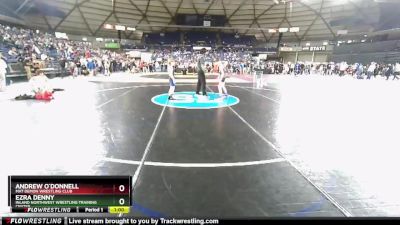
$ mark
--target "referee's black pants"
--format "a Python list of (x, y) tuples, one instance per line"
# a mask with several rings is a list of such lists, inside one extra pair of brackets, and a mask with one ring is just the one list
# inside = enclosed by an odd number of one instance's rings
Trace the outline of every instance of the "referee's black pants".
[(202, 94), (205, 95), (207, 95), (206, 90), (206, 80), (205, 73), (203, 72), (198, 72), (198, 80), (197, 85), (196, 94), (200, 94), (200, 89), (202, 90)]

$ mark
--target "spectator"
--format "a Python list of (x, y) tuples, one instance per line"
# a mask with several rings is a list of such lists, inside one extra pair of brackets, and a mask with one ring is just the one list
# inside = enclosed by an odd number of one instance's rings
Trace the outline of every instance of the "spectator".
[(92, 76), (94, 75), (94, 71), (96, 68), (96, 66), (94, 61), (91, 57), (90, 59), (89, 57), (87, 65), (87, 69), (89, 70), (89, 75)]
[(362, 79), (363, 69), (363, 65), (361, 64), (356, 64), (356, 73), (357, 79)]
[(67, 69), (67, 63), (65, 59), (66, 58), (62, 58), (60, 61), (61, 77), (65, 77), (67, 74), (66, 67)]
[(76, 67), (76, 73), (77, 75), (81, 75), (81, 63), (79, 59), (78, 60), (77, 59), (75, 63)]
[(395, 80), (397, 80), (400, 78), (396, 76), (399, 75), (400, 75), (400, 63), (396, 63), (395, 68), (395, 70), (393, 74), (394, 76), (393, 80), (397, 79)]
[(108, 59), (107, 59), (105, 60), (104, 61), (104, 73), (106, 76), (110, 76), (111, 75), (110, 68), (110, 63)]
[(25, 70), (27, 75), (27, 78), (29, 81), (32, 76), (32, 68), (33, 64), (32, 63), (32, 59), (28, 56), (27, 55), (24, 59), (23, 63), (24, 67)]
[(7, 64), (5, 60), (4, 61), (3, 56), (1, 52), (0, 55), (0, 91), (5, 91), (6, 83)]
[(375, 68), (376, 70), (376, 65), (373, 61), (368, 68), (367, 73), (367, 79), (370, 79), (373, 74), (374, 76)]
[(385, 75), (387, 79), (385, 80), (388, 80), (393, 73), (393, 66), (390, 64), (389, 64), (386, 69), (385, 71)]

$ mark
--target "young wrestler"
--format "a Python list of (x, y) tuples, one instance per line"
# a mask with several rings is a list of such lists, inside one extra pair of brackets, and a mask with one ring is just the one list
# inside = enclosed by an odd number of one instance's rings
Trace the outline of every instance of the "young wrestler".
[(226, 79), (225, 70), (225, 62), (221, 61), (220, 60), (219, 67), (219, 82), (218, 86), (219, 94), (221, 97), (224, 96), (226, 97), (228, 95), (227, 90), (225, 84)]
[(174, 63), (175, 62), (171, 61), (168, 63), (168, 67), (167, 69), (169, 77), (169, 84), (170, 86), (168, 94), (169, 96), (168, 100), (175, 100), (173, 96), (174, 92), (175, 94), (176, 80), (174, 74)]
[(63, 89), (53, 88), (51, 86), (49, 80), (45, 74), (41, 71), (38, 68), (35, 72), (35, 76), (32, 77), (29, 82), (32, 88), (31, 92), (27, 94), (17, 96), (14, 100), (31, 100), (29, 99), (38, 100), (45, 100), (49, 101), (53, 99), (54, 99), (53, 94), (57, 91), (64, 91)]

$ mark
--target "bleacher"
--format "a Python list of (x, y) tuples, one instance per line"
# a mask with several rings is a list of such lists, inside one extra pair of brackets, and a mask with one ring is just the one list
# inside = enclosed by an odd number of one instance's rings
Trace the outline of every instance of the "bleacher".
[[(27, 74), (23, 64), (17, 57), (10, 56), (8, 53), (11, 48), (15, 47), (18, 51), (18, 47), (8, 42), (0, 41), (0, 51), (6, 60), (8, 68), (7, 69), (6, 80), (6, 84), (9, 85), (9, 84), (27, 80)], [(40, 51), (47, 55), (51, 60), (45, 61), (43, 70), (46, 76), (53, 78), (57, 76), (61, 75), (61, 71), (59, 61), (56, 59), (59, 59), (59, 54), (56, 49), (40, 49)]]
[(132, 44), (121, 44), (121, 49), (126, 50), (140, 49), (144, 49), (146, 48), (145, 45), (139, 44), (140, 45)]
[[(14, 63), (9, 63), (7, 64), (8, 68), (7, 67), (6, 81), (7, 85), (18, 82), (27, 80), (27, 74), (23, 64), (24, 63), (18, 62)], [(44, 68), (41, 69), (47, 77), (52, 78), (56, 77), (61, 75), (61, 70), (60, 65), (58, 61), (46, 61), (44, 64)]]
[(4, 42), (0, 41), (0, 51), (8, 63), (14, 63), (18, 61), (17, 59), (13, 57), (8, 54), (9, 50), (14, 47), (16, 47), (11, 44), (6, 42)]
[[(254, 46), (257, 41), (255, 35), (245, 35), (237, 37), (235, 34), (229, 33), (223, 33), (199, 31), (191, 31), (182, 33), (180, 32), (152, 33), (145, 34), (143, 40), (145, 45), (149, 45), (153, 48), (162, 49), (166, 46), (184, 44), (187, 46), (197, 45), (215, 47), (219, 46), (240, 47), (247, 47)], [(183, 35), (183, 43), (181, 40), (181, 35)]]
[(25, 69), (22, 63), (8, 63), (7, 66), (8, 66), (7, 70), (6, 79), (6, 84), (9, 85), (9, 84), (27, 80), (27, 77)]
[(217, 42), (217, 33), (213, 32), (187, 32), (186, 34), (185, 32), (184, 38), (185, 44), (192, 45), (200, 45), (202, 44), (214, 46)]
[(145, 34), (144, 39), (145, 44), (158, 45), (177, 45), (180, 43), (180, 39), (181, 35), (179, 32), (167, 32), (165, 33), (153, 33)]
[(346, 54), (365, 53), (384, 52), (395, 51), (399, 51), (400, 49), (400, 41), (396, 40), (392, 40), (390, 41), (386, 41), (367, 43), (366, 43), (344, 44), (340, 46), (335, 47), (333, 54)]
[(349, 63), (360, 63), (367, 64), (371, 62), (388, 63), (393, 63), (400, 62), (400, 40), (392, 40), (390, 41), (386, 41), (367, 43), (344, 44), (335, 48), (331, 57), (330, 61), (340, 62), (341, 61), (345, 61)]
[(255, 36), (245, 35), (236, 36), (235, 34), (225, 33), (221, 33), (220, 36), (222, 44), (223, 45), (233, 45), (252, 46), (256, 43), (256, 39)]
[(45, 64), (44, 69), (43, 69), (45, 74), (50, 78), (53, 78), (59, 75), (61, 75), (61, 66), (59, 62), (57, 61), (46, 61)]
[(278, 48), (274, 47), (270, 47), (268, 48), (253, 48), (253, 51), (256, 52), (260, 53), (261, 51), (261, 53), (272, 52), (278, 52)]
[(7, 86), (11, 83), (17, 82), (19, 81), (23, 81), (27, 79), (26, 73), (22, 63), (17, 61), (19, 60), (18, 59), (9, 55), (8, 53), (11, 48), (15, 47), (17, 47), (8, 42), (0, 41), (0, 51), (2, 54), (7, 63), (8, 69), (7, 67), (6, 82)]

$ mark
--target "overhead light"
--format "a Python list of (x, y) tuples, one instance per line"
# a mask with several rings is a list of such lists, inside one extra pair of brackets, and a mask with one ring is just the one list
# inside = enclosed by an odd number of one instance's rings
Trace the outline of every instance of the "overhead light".
[(114, 26), (110, 24), (105, 24), (104, 27), (106, 29), (114, 29)]
[(121, 25), (115, 25), (115, 29), (121, 31), (125, 31), (126, 29), (126, 27)]
[(363, 43), (365, 43), (367, 41), (364, 39), (360, 41)]
[(347, 43), (352, 43), (353, 41), (352, 40), (348, 40)]
[(96, 38), (96, 41), (101, 42), (105, 41), (104, 40), (103, 38)]
[(329, 42), (325, 41), (323, 43), (324, 46), (328, 45), (328, 43)]
[(276, 4), (279, 4), (279, 1), (278, 0), (274, 0), (275, 5)]
[(289, 30), (290, 32), (295, 33), (300, 31), (300, 28), (298, 27), (291, 27)]
[(275, 29), (269, 29), (268, 32), (271, 33), (276, 33), (278, 31)]
[(82, 39), (83, 41), (87, 41), (87, 37), (83, 37)]
[(287, 28), (279, 28), (279, 32), (282, 33), (288, 32), (289, 29)]
[(127, 27), (126, 29), (129, 31), (136, 31), (136, 28), (134, 27)]

